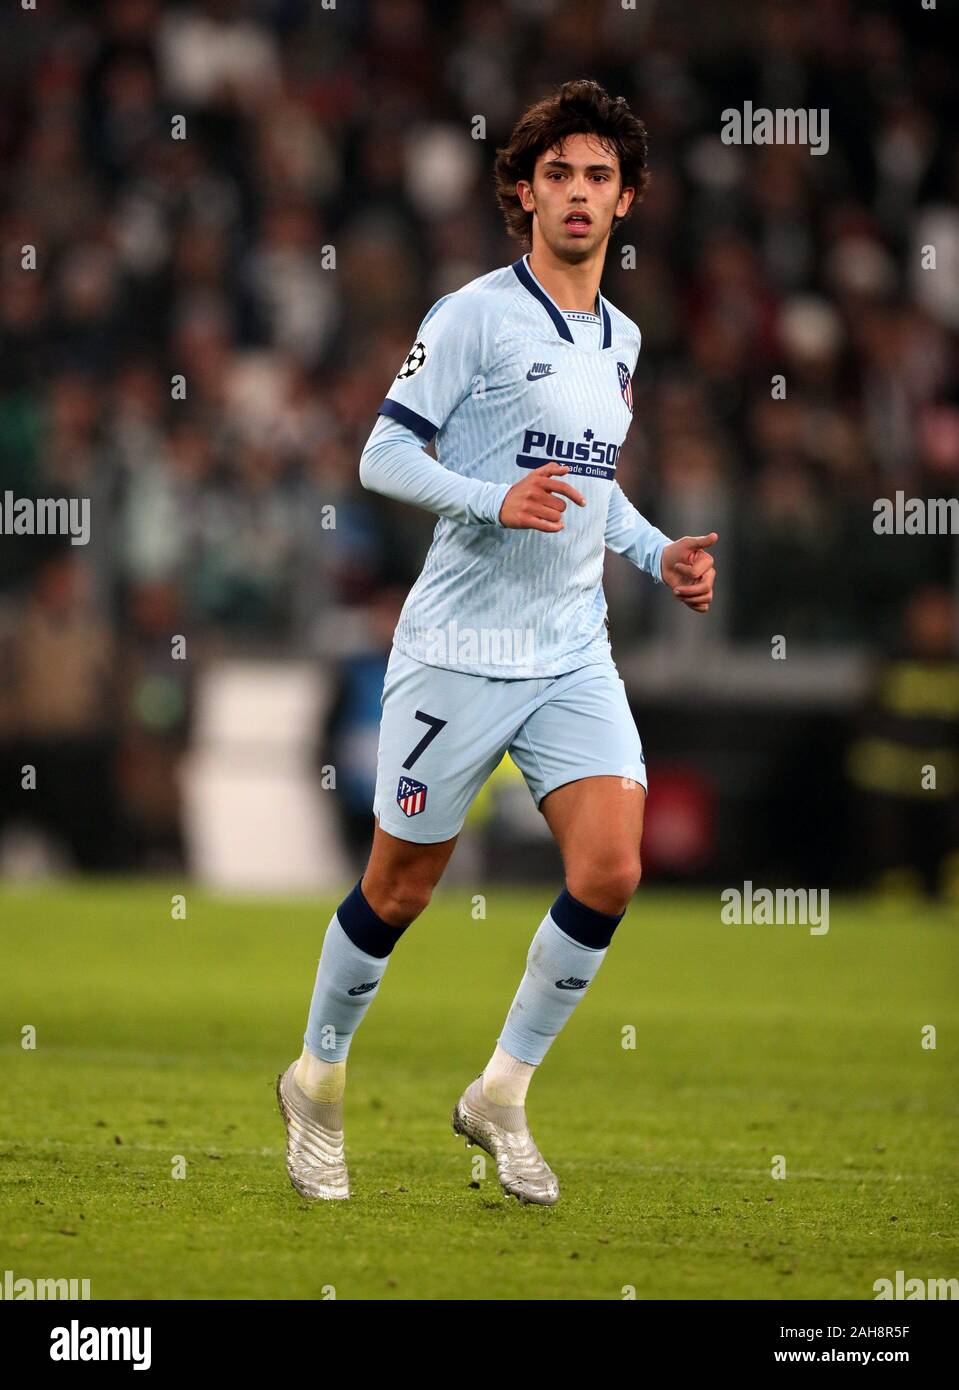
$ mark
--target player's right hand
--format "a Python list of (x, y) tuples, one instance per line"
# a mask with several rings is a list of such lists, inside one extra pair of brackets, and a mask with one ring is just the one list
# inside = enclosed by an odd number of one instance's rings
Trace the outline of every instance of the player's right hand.
[(587, 504), (583, 496), (570, 485), (557, 480), (569, 471), (568, 467), (552, 460), (531, 472), (509, 490), (500, 509), (499, 522), (503, 527), (555, 532), (565, 528), (560, 516), (567, 506), (562, 497), (567, 497), (583, 508)]

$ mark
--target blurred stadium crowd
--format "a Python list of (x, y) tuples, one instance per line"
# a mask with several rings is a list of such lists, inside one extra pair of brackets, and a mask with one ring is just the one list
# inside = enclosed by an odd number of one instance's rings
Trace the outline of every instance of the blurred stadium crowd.
[[(955, 376), (959, 311), (959, 152), (952, 64), (933, 15), (919, 7), (834, 0), (677, 6), (548, 0), (370, 0), (327, 7), (309, 0), (105, 0), (101, 4), (46, 0), (33, 12), (6, 12), (0, 58), (3, 79), (0, 484), (18, 496), (91, 497), (94, 535), (85, 549), (0, 539), (0, 738), (29, 736), (119, 755), (126, 833), (155, 840), (176, 802), (168, 768), (187, 731), (190, 691), (169, 663), (169, 633), (188, 633), (195, 654), (252, 647), (340, 662), (387, 649), (392, 618), (422, 562), (434, 519), (362, 491), (356, 464), (380, 403), (429, 304), (521, 252), (506, 236), (491, 194), (490, 161), (524, 105), (567, 76), (592, 76), (629, 99), (651, 130), (652, 191), (612, 245), (603, 291), (642, 327), (635, 421), (621, 460), (622, 485), (640, 509), (670, 534), (718, 530), (722, 596), (710, 617), (711, 641), (768, 643), (775, 632), (812, 645), (891, 644), (906, 600), (921, 584), (956, 591), (955, 539), (875, 536), (872, 503), (880, 496), (954, 496), (959, 488), (959, 407)], [(829, 157), (800, 146), (738, 147), (721, 143), (722, 111), (753, 104), (829, 109)], [(615, 560), (607, 580), (616, 653), (686, 617)], [(37, 270), (22, 269), (24, 245), (37, 246)], [(935, 245), (937, 269), (923, 269), (921, 247)], [(771, 378), (785, 376), (786, 399), (772, 399)], [(171, 396), (173, 376), (186, 378), (185, 400)], [(185, 116), (185, 139), (171, 138), (176, 115)], [(85, 775), (108, 777), (106, 754)]]

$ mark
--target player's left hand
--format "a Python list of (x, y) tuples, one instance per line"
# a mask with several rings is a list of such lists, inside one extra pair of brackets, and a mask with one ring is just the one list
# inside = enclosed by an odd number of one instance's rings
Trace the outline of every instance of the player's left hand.
[(696, 612), (707, 612), (711, 602), (716, 571), (714, 560), (707, 547), (714, 545), (718, 539), (717, 532), (697, 537), (683, 537), (673, 542), (663, 550), (661, 566), (662, 579), (672, 590), (675, 597)]

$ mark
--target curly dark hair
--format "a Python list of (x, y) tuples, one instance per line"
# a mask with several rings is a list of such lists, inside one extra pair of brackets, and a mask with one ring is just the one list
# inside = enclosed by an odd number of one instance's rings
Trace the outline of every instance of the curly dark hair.
[[(523, 209), (515, 187), (519, 180), (532, 181), (535, 162), (542, 153), (558, 145), (561, 150), (565, 136), (581, 133), (592, 134), (608, 142), (619, 158), (623, 187), (632, 187), (636, 190), (633, 206), (641, 201), (649, 182), (647, 163), (648, 136), (644, 122), (632, 113), (623, 97), (612, 98), (598, 82), (589, 78), (565, 82), (549, 96), (529, 107), (519, 119), (506, 146), (497, 150), (494, 171), (496, 200), (504, 215), (509, 235), (529, 246), (532, 241), (532, 214)], [(614, 217), (612, 226), (614, 231), (625, 218)]]

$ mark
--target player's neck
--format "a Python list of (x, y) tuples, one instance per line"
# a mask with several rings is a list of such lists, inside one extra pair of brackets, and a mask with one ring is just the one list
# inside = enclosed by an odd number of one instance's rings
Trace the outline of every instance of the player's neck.
[(556, 257), (538, 237), (534, 243), (529, 259), (529, 266), (536, 278), (561, 310), (594, 313), (600, 284), (605, 256), (605, 249), (582, 263), (572, 265)]

